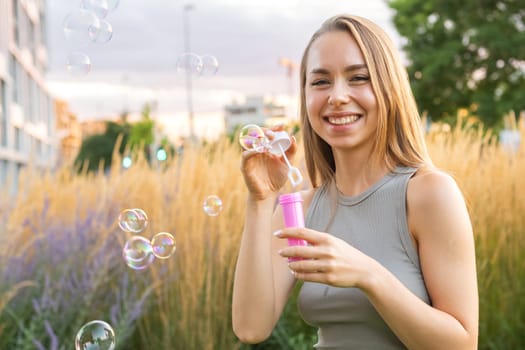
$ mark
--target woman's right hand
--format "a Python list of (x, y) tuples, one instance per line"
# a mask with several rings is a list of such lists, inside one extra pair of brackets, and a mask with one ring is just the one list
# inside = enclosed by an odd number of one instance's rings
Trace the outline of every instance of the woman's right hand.
[[(250, 194), (257, 200), (263, 200), (273, 193), (277, 192), (283, 187), (287, 180), (288, 168), (285, 161), (282, 156), (275, 155), (267, 151), (263, 152), (258, 152), (253, 150), (243, 151), (241, 162), (241, 171)], [(292, 158), (296, 151), (297, 147), (295, 138), (291, 137), (292, 144), (285, 153), (288, 159)], [(272, 135), (272, 131), (267, 131), (266, 134), (271, 141)], [(280, 131), (283, 127), (276, 127), (273, 131)]]

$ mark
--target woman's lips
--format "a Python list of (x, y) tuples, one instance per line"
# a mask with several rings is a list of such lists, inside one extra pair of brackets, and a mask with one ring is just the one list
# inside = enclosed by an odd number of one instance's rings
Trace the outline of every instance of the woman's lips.
[(345, 125), (350, 124), (358, 120), (362, 115), (358, 114), (350, 114), (352, 115), (336, 116), (329, 116), (325, 117), (325, 121), (326, 119), (330, 124), (337, 125)]

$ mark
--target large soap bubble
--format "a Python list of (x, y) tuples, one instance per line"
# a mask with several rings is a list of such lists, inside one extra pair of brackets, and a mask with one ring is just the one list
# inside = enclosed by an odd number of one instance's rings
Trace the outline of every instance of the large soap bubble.
[(77, 333), (75, 341), (75, 350), (113, 350), (115, 347), (115, 333), (111, 326), (106, 322), (99, 320), (95, 320), (84, 324)]

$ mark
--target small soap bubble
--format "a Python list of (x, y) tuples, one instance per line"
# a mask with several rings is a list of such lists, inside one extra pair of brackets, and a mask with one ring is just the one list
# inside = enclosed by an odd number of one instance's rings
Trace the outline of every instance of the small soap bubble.
[(119, 215), (118, 220), (118, 224), (121, 229), (126, 232), (138, 233), (144, 230), (148, 223), (148, 218), (146, 214), (143, 210), (138, 208), (132, 209), (126, 209), (122, 211)]
[(91, 11), (80, 8), (69, 13), (65, 18), (63, 22), (63, 30), (66, 40), (73, 45), (78, 46), (84, 46), (95, 40), (99, 34), (101, 25), (98, 17)]
[(182, 53), (178, 58), (176, 64), (176, 69), (178, 74), (184, 74), (188, 73), (192, 75), (200, 75), (203, 68), (203, 62), (200, 56), (196, 54), (192, 53)]
[(115, 333), (111, 326), (106, 322), (99, 320), (95, 320), (89, 322), (82, 326), (80, 330), (76, 333), (75, 346), (75, 350), (113, 350), (115, 347)]
[(173, 255), (176, 249), (176, 241), (173, 235), (167, 232), (159, 232), (152, 238), (151, 242), (153, 254), (160, 259), (166, 259)]
[(158, 149), (156, 153), (156, 157), (158, 161), (163, 161), (167, 160), (168, 155), (165, 149), (160, 148), (162, 149)]
[(130, 168), (133, 162), (131, 156), (126, 156), (122, 158), (122, 164), (123, 168), (127, 169)]
[(123, 257), (126, 264), (131, 268), (135, 270), (142, 270), (146, 268), (154, 261), (155, 257), (150, 240), (147, 239), (141, 236), (132, 236), (126, 243), (123, 249)]
[(81, 7), (85, 9), (93, 12), (98, 18), (102, 19), (106, 17), (109, 12), (109, 5), (108, 0), (82, 0), (81, 3)]
[(215, 75), (217, 72), (219, 67), (219, 63), (216, 57), (211, 55), (203, 55), (202, 57), (201, 55), (202, 64), (202, 68), (200, 74), (202, 76)]
[(258, 152), (263, 152), (268, 144), (268, 140), (265, 135), (263, 130), (257, 125), (253, 124), (247, 124), (240, 130), (239, 135), (239, 141), (242, 147), (246, 150), (254, 150)]
[(113, 29), (111, 24), (105, 20), (100, 20), (100, 27), (99, 32), (95, 39), (94, 38), (94, 42), (99, 43), (106, 43), (110, 41), (113, 35)]
[(218, 216), (222, 209), (223, 204), (221, 199), (216, 195), (210, 195), (204, 200), (203, 205), (204, 212), (209, 216)]
[(107, 0), (110, 13), (112, 11), (113, 11), (119, 6), (120, 0)]
[(90, 72), (91, 68), (91, 61), (89, 57), (85, 54), (81, 52), (76, 51), (71, 53), (67, 56), (66, 63), (66, 68), (70, 74), (77, 77), (86, 75)]

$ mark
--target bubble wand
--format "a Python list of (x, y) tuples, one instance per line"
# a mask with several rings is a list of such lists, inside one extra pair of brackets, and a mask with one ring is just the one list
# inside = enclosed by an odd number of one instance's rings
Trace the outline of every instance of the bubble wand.
[[(270, 151), (275, 154), (281, 155), (285, 161), (288, 168), (288, 172), (287, 176), (291, 183), (293, 187), (297, 186), (302, 182), (303, 178), (301, 173), (298, 168), (293, 166), (290, 162), (286, 155), (285, 151), (291, 146), (291, 141), (289, 135), (285, 131), (281, 132), (277, 132), (274, 134), (274, 138), (271, 142), (270, 146), (272, 147)], [(276, 152), (275, 146), (278, 147)]]
[(254, 150), (261, 153), (267, 150), (271, 153), (283, 157), (288, 168), (288, 172), (287, 176), (293, 186), (295, 187), (304, 181), (300, 170), (292, 165), (287, 157), (285, 152), (291, 145), (291, 140), (289, 135), (284, 131), (273, 132), (273, 137), (270, 142), (261, 128), (254, 124), (247, 124), (240, 130), (239, 141), (242, 147), (247, 150)]

